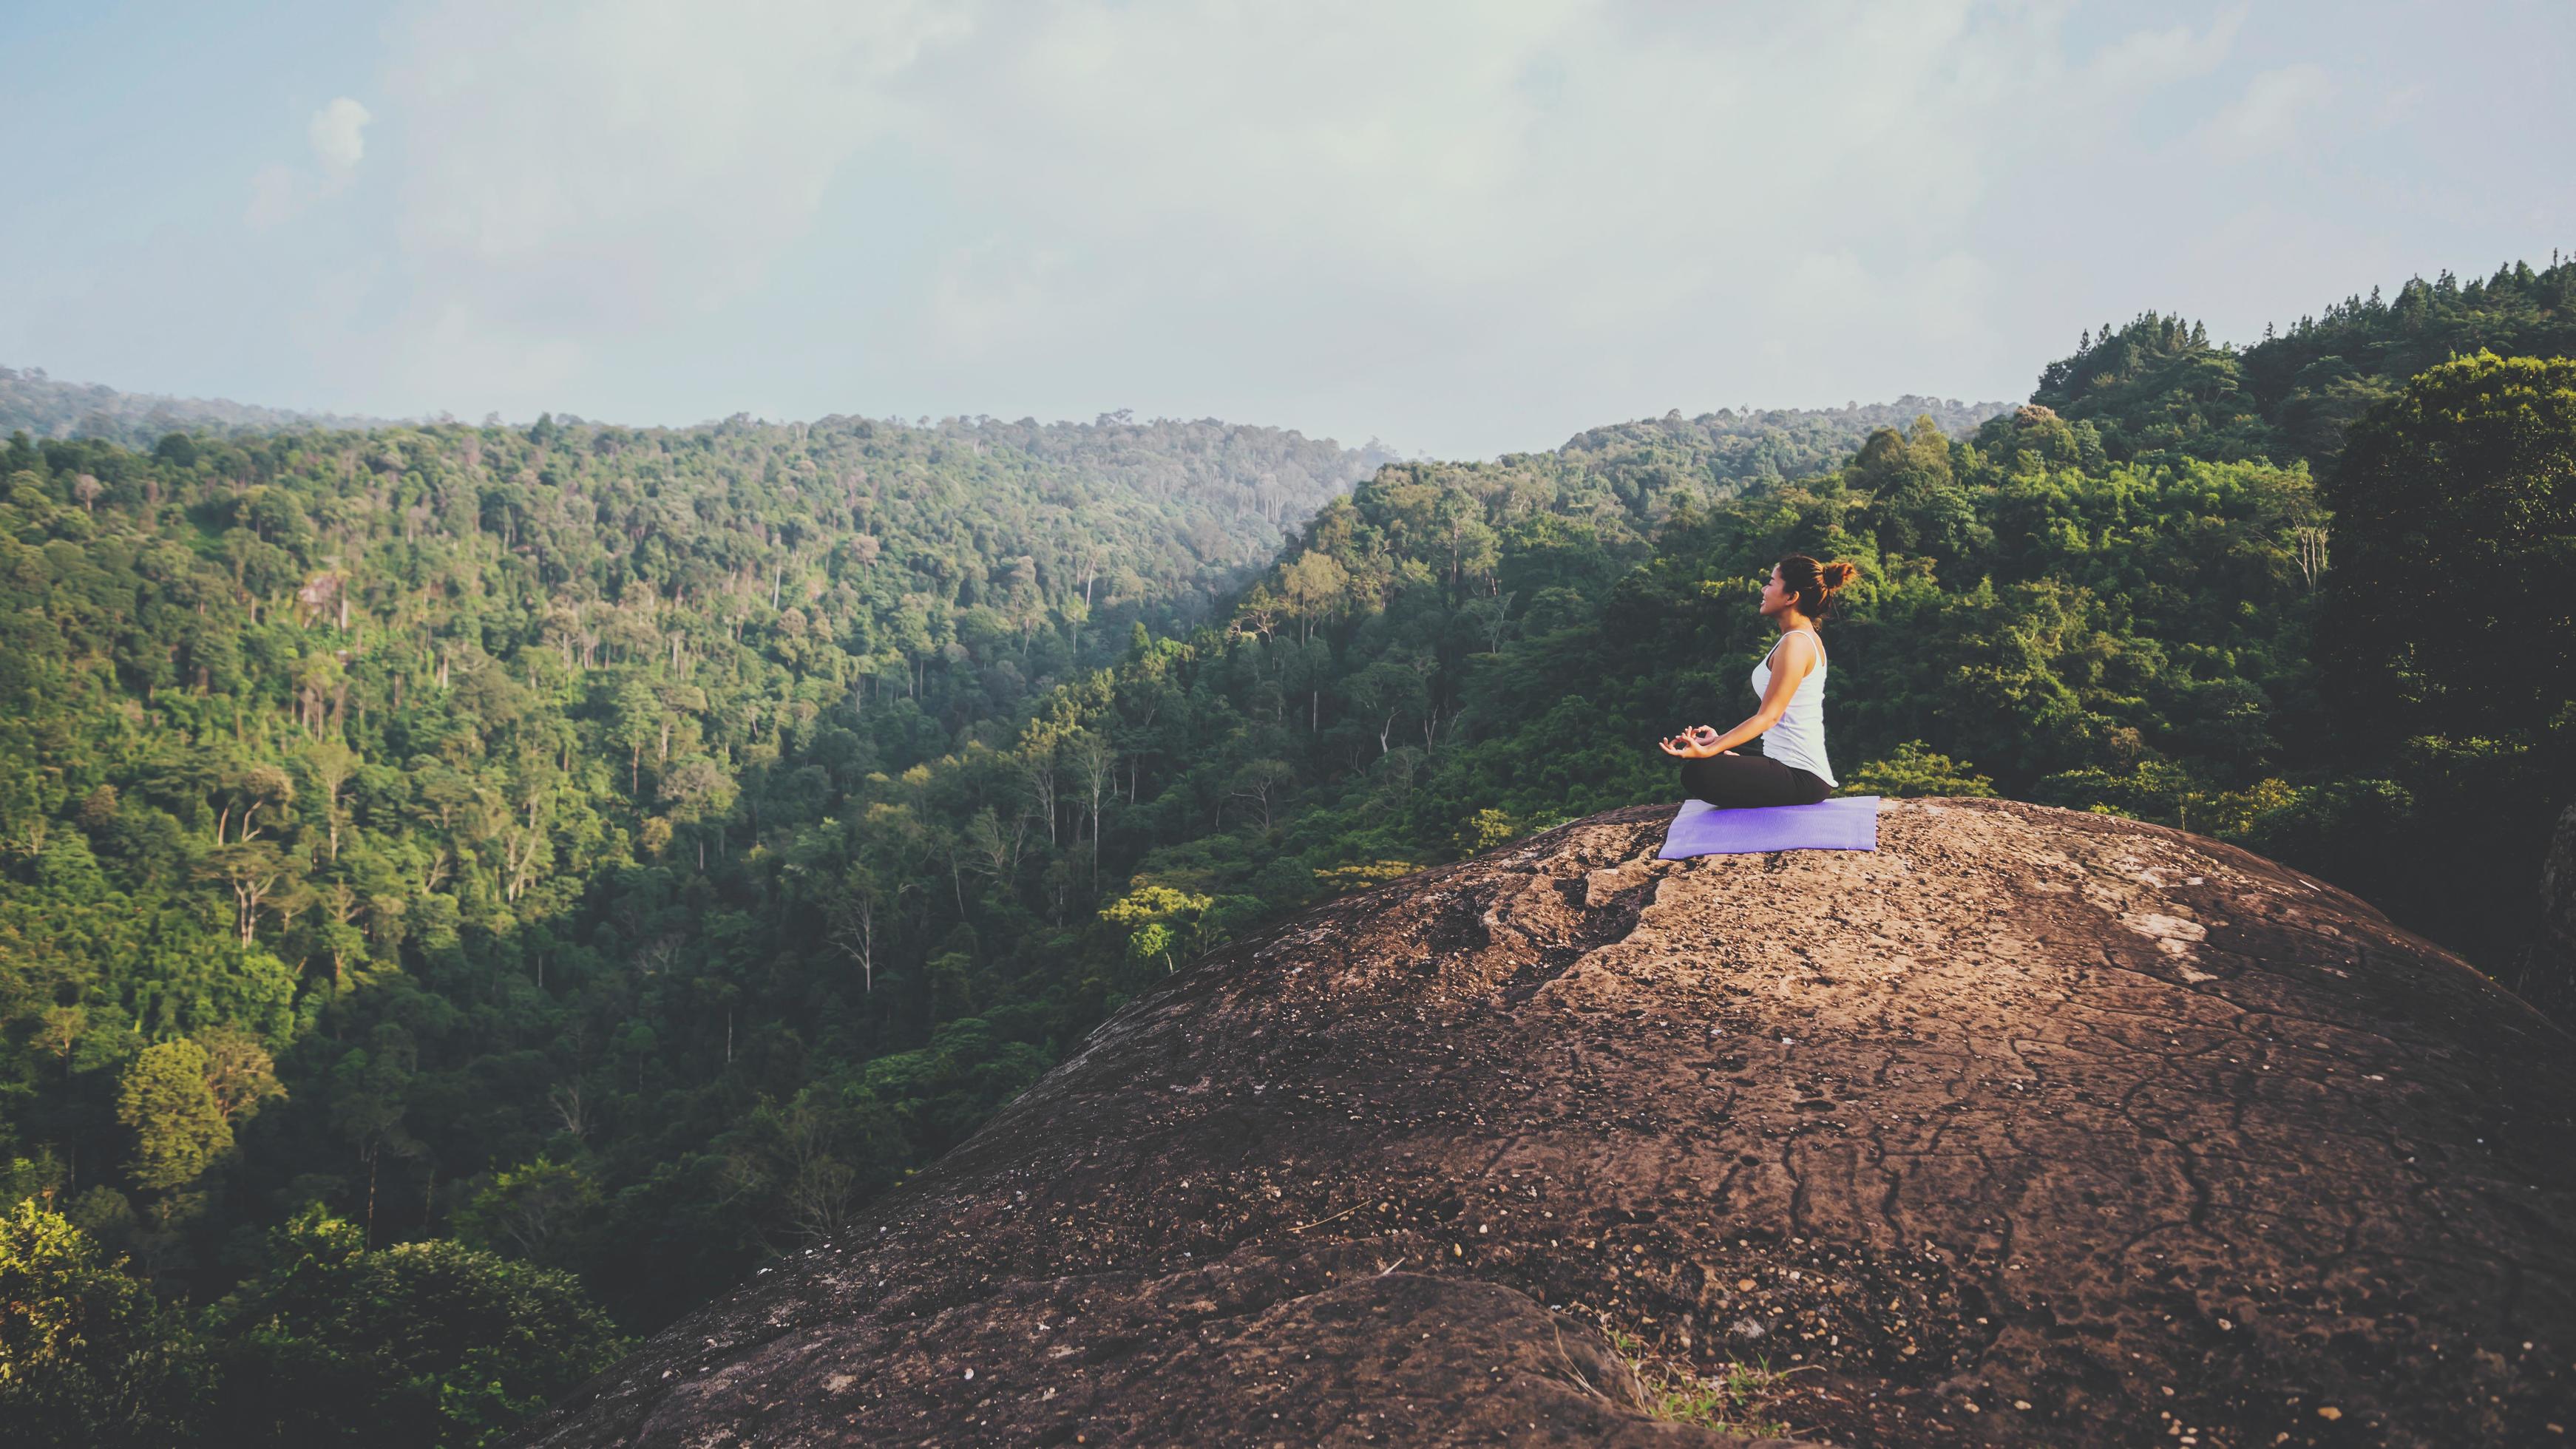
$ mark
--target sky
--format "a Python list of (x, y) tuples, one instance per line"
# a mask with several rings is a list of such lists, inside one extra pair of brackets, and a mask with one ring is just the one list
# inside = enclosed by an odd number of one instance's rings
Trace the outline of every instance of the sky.
[(2576, 251), (2576, 6), (2557, 0), (2447, 4), (1684, 3), (1680, 0), (725, 0), (437, 0), (229, 5), (14, 0), (0, 7), (0, 139), (16, 162), (0, 220), (0, 362), (127, 389), (367, 415), (532, 418), (542, 409), (641, 425), (753, 416), (1220, 417), (1451, 458), (1553, 447), (1584, 427), (1643, 415), (1930, 396), (2017, 399), (2083, 329), (2151, 309), (2184, 313), (2237, 342), (2371, 287)]

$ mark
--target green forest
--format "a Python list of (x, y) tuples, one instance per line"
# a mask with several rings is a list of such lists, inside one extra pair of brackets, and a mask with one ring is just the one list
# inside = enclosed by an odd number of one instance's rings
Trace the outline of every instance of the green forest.
[(492, 423), (11, 439), (0, 480), (0, 1409), (31, 1443), (483, 1443), (764, 1260), (825, 1240), (1194, 955), (1300, 907), (1612, 806), (1677, 796), (1659, 735), (1751, 712), (1743, 677), (1766, 643), (1754, 581), (1786, 552), (1853, 559), (1863, 574), (1831, 623), (1836, 760), (1850, 792), (2005, 795), (2156, 820), (2247, 845), (2346, 885), (2535, 997), (2515, 975), (2547, 825), (2576, 789), (2576, 263), (2356, 297), (2239, 349), (2160, 312), (2084, 332), (2023, 405), (1675, 415), (1584, 432), (1559, 451), (1444, 464), (1209, 422), (728, 422), (687, 429)]

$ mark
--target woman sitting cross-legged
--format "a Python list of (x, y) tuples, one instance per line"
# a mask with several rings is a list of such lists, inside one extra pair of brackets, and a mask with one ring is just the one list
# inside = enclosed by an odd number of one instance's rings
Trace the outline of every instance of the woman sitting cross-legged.
[[(1837, 784), (1827, 761), (1823, 717), (1826, 658), (1816, 626), (1834, 596), (1858, 571), (1848, 562), (1821, 563), (1803, 554), (1780, 559), (1762, 589), (1759, 610), (1780, 632), (1770, 652), (1752, 671), (1751, 683), (1761, 703), (1754, 714), (1724, 734), (1703, 724), (1660, 742), (1663, 751), (1683, 760), (1679, 776), (1686, 799), (1722, 808), (1813, 804), (1822, 801)], [(1761, 756), (1737, 755), (1734, 749), (1759, 737), (1764, 742)]]

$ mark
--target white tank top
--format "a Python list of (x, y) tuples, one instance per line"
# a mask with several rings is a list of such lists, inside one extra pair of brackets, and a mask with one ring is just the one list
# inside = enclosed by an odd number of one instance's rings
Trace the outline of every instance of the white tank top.
[[(1811, 630), (1796, 630), (1807, 634), (1818, 650), (1816, 661), (1795, 689), (1781, 718), (1761, 736), (1764, 757), (1807, 771), (1831, 787), (1839, 786), (1826, 757), (1823, 705), (1826, 661), (1820, 636)], [(1771, 678), (1769, 653), (1753, 670), (1750, 678), (1758, 700), (1766, 695)], [(1788, 636), (1785, 632), (1773, 646), (1773, 654)]]

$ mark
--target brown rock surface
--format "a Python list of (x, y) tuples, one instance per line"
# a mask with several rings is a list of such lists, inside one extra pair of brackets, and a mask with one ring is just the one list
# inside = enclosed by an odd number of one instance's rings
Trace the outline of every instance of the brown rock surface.
[(844, 1245), (783, 1264), (665, 1332), (520, 1436), (544, 1445), (1511, 1442), (1737, 1444), (1735, 1437), (1657, 1420), (1597, 1324), (1712, 1373), (1733, 1357), (1796, 1369), (1777, 1412), (1803, 1437), (1854, 1444), (2544, 1444), (2576, 1424), (2576, 1048), (2526, 1006), (2358, 901), (2242, 852), (2156, 827), (2002, 801), (1891, 801), (1877, 851), (1652, 860), (1671, 807), (1621, 810), (1325, 906), (1212, 957), (1121, 1013), (961, 1150), (885, 1201)]

